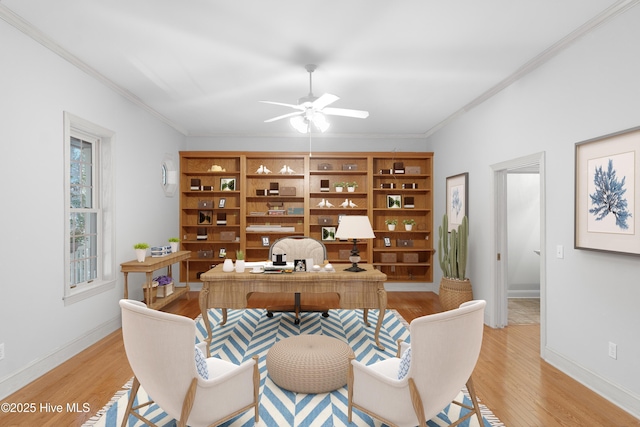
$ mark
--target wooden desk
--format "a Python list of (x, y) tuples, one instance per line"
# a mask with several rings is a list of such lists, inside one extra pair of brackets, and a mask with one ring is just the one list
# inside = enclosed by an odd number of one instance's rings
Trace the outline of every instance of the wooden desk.
[[(384, 286), (387, 276), (369, 264), (362, 264), (366, 271), (356, 273), (342, 271), (350, 265), (334, 265), (336, 273), (312, 273), (251, 274), (248, 268), (244, 273), (222, 272), (222, 263), (200, 276), (203, 285), (199, 295), (199, 303), (204, 321), (208, 319), (207, 309), (212, 308), (223, 308), (223, 319), (220, 325), (225, 325), (227, 318), (226, 309), (242, 309), (247, 307), (247, 301), (250, 295), (255, 292), (276, 293), (336, 293), (339, 297), (339, 307), (345, 309), (364, 309), (363, 315), (365, 324), (369, 326), (367, 318), (369, 308), (376, 308), (380, 310), (375, 332), (375, 340), (378, 347), (384, 349), (379, 340), (379, 334), (387, 304), (387, 297)], [(207, 340), (211, 344), (211, 321), (205, 321), (208, 335)]]
[[(124, 298), (128, 299), (128, 273), (146, 273), (146, 281), (144, 287), (145, 302), (147, 306), (153, 309), (159, 309), (188, 292), (189, 288), (188, 281), (184, 287), (175, 286), (175, 279), (174, 282), (174, 293), (165, 298), (157, 298), (156, 303), (151, 303), (152, 297), (152, 286), (153, 272), (160, 269), (167, 267), (167, 275), (172, 277), (172, 264), (188, 259), (191, 255), (191, 251), (180, 251), (161, 257), (147, 257), (143, 263), (136, 260), (128, 261), (121, 264), (121, 270), (124, 274)], [(188, 270), (186, 277), (188, 277)]]

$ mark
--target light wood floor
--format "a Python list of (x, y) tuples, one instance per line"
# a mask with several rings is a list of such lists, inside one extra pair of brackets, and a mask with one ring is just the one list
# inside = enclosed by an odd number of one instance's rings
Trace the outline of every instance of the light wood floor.
[[(518, 325), (500, 329), (485, 328), (483, 348), (473, 377), (479, 397), (508, 427), (533, 426), (621, 426), (640, 426), (640, 421), (539, 359), (539, 325)], [(89, 404), (91, 410), (86, 413), (69, 413), (64, 410), (59, 414), (41, 411), (30, 414), (8, 414), (0, 412), (0, 426), (79, 426), (94, 413), (104, 406), (116, 391), (131, 378), (132, 374), (125, 355), (120, 331), (116, 332), (7, 398), (2, 402), (62, 405), (69, 403)], [(388, 296), (389, 308), (395, 308), (408, 321), (420, 316), (441, 311), (435, 294), (428, 292), (390, 292)], [(183, 298), (166, 307), (167, 311), (195, 318), (199, 313), (197, 293), (192, 292), (190, 299)], [(273, 297), (261, 300), (251, 298), (254, 306), (278, 304)]]

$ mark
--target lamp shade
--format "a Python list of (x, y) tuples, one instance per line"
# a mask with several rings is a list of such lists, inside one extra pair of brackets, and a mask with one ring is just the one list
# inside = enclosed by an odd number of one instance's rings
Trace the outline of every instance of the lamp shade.
[(376, 238), (370, 222), (368, 216), (347, 215), (342, 217), (335, 235), (336, 239), (367, 239)]

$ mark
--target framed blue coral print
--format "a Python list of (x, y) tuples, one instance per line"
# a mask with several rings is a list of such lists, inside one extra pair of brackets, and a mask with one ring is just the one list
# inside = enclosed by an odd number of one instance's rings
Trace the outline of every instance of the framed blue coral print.
[(636, 189), (640, 189), (640, 127), (638, 127), (577, 143), (575, 147), (575, 219), (574, 248), (579, 249), (588, 249), (640, 255), (640, 242), (637, 218), (636, 201)]
[(464, 216), (468, 216), (468, 173), (457, 174), (446, 178), (446, 211), (448, 218), (448, 231), (455, 229), (462, 223), (462, 219)]

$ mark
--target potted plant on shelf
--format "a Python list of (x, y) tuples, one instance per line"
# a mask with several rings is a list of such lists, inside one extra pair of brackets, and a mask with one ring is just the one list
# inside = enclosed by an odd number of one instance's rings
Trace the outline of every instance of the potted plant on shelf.
[(442, 309), (446, 311), (459, 307), (460, 304), (472, 300), (473, 296), (471, 282), (465, 275), (468, 250), (468, 218), (464, 216), (460, 225), (449, 233), (448, 231), (448, 218), (446, 214), (443, 217), (443, 222), (439, 229), (438, 256), (443, 275), (440, 283), (439, 292), (439, 298)]
[(336, 192), (342, 192), (344, 188), (347, 184), (344, 182), (335, 182), (334, 185)]
[(387, 219), (386, 218), (385, 223), (387, 226), (389, 231), (394, 231), (398, 221), (396, 220), (398, 219)]
[(146, 257), (146, 253), (149, 246), (147, 243), (138, 243), (134, 245), (134, 247), (135, 251), (138, 262), (144, 262)]
[(237, 273), (243, 273), (245, 269), (245, 261), (244, 256), (245, 258), (244, 252), (241, 250), (236, 250), (236, 261), (235, 268)]
[(415, 220), (413, 219), (404, 219), (403, 222), (406, 231), (411, 231), (413, 226), (416, 224)]
[(178, 252), (178, 245), (180, 241), (178, 238), (172, 237), (173, 238), (169, 238), (168, 241), (170, 244), (172, 253)]
[(347, 191), (350, 192), (354, 192), (355, 190), (358, 186), (357, 182), (348, 182), (350, 183), (346, 183)]

